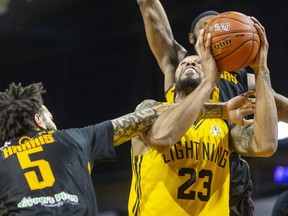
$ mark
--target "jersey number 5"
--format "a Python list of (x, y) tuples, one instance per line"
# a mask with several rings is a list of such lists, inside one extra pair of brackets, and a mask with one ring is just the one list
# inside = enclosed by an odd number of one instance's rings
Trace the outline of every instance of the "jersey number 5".
[[(196, 191), (188, 190), (196, 181), (196, 175), (197, 175), (196, 171), (192, 168), (181, 168), (178, 173), (179, 176), (184, 176), (188, 175), (189, 179), (181, 185), (178, 189), (178, 199), (188, 199), (195, 200), (196, 192)], [(211, 170), (200, 170), (198, 174), (198, 178), (203, 180), (203, 192), (197, 192), (197, 194), (198, 198), (202, 201), (208, 201), (210, 197), (211, 190), (211, 186), (212, 178), (213, 174)]]
[[(55, 179), (52, 171), (50, 166), (48, 162), (44, 160), (39, 160), (31, 161), (29, 155), (35, 153), (42, 151), (43, 151), (43, 149), (40, 145), (39, 147), (33, 148), (22, 152), (17, 154), (18, 160), (22, 169), (24, 170), (27, 169), (31, 170), (24, 173), (26, 179), (29, 186), (31, 190), (42, 189), (46, 187), (49, 187), (54, 185)], [(40, 173), (39, 177), (38, 179), (37, 172)]]

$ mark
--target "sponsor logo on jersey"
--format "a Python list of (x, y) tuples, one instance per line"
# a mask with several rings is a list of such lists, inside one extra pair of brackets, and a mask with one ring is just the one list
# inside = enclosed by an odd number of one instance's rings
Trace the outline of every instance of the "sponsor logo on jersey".
[(31, 138), (27, 136), (24, 136), (19, 139), (19, 144), (10, 146), (11, 142), (6, 142), (6, 146), (4, 145), (1, 149), (0, 147), (0, 151), (2, 151), (3, 158), (5, 159), (14, 154), (21, 152), (47, 144), (50, 144), (54, 142), (55, 141), (52, 135), (54, 132), (52, 129), (51, 131), (43, 133), (44, 132), (40, 132), (38, 137), (36, 138)]
[(216, 125), (212, 126), (212, 129), (210, 131), (213, 135), (214, 136), (220, 136), (221, 135), (220, 131), (221, 132), (220, 128)]
[(23, 197), (21, 201), (18, 203), (17, 207), (20, 208), (25, 208), (32, 207), (36, 205), (39, 205), (47, 207), (58, 207), (69, 204), (76, 205), (80, 204), (79, 203), (79, 201), (78, 196), (66, 193), (67, 192), (61, 192), (57, 194), (54, 194), (54, 196), (49, 196), (33, 197), (33, 198), (29, 196), (30, 197)]

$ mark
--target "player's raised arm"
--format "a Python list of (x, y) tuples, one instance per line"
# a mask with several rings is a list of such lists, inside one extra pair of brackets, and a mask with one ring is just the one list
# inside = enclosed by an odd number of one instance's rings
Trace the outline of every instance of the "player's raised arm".
[(271, 87), (269, 70), (267, 64), (268, 44), (264, 27), (254, 18), (251, 19), (255, 22), (255, 26), (260, 36), (261, 42), (260, 50), (254, 62), (251, 66), (254, 70), (255, 74), (256, 90), (256, 102), (254, 118), (254, 134), (251, 126), (243, 131), (243, 128), (234, 129), (238, 127), (232, 129), (231, 135), (234, 145), (238, 152), (244, 155), (255, 156), (260, 156), (265, 157), (273, 155), (277, 148), (278, 141), (277, 138), (278, 138), (277, 111), (272, 88)]
[(159, 0), (137, 0), (138, 4), (140, 8), (145, 27), (146, 35), (150, 48), (156, 59), (161, 70), (164, 74), (165, 78), (164, 86), (164, 90), (167, 91), (173, 84), (175, 80), (175, 71), (179, 62), (182, 60), (187, 52), (184, 48), (175, 41), (167, 16), (161, 3)]

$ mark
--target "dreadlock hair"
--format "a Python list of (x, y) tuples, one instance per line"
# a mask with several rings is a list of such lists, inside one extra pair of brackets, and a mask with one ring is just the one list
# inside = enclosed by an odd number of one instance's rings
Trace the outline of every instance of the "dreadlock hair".
[(0, 92), (0, 146), (3, 146), (5, 141), (25, 134), (31, 130), (35, 130), (34, 117), (36, 113), (39, 113), (43, 104), (42, 94), (46, 92), (43, 88), (42, 83), (34, 83), (25, 87), (22, 87), (20, 82), (19, 84), (11, 83), (8, 88), (4, 92)]

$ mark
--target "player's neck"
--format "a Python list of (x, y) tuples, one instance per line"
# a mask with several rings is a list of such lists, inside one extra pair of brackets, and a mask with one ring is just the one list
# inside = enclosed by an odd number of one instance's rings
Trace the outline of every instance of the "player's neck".
[(189, 92), (182, 91), (181, 92), (177, 92), (176, 94), (175, 101), (177, 103), (181, 101), (185, 98), (188, 96), (186, 95), (188, 95), (192, 92), (187, 93)]

